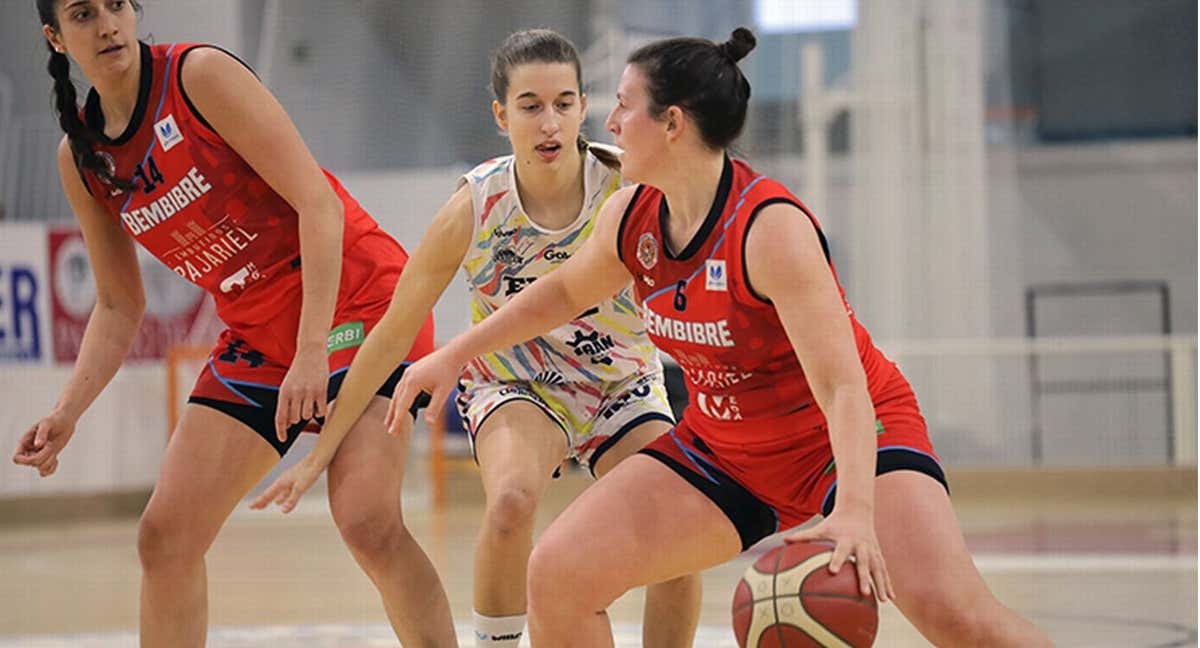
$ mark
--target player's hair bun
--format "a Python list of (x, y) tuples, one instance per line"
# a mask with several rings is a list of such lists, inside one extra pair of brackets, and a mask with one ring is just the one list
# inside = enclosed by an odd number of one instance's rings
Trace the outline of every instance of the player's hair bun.
[(732, 32), (730, 39), (718, 46), (719, 49), (735, 63), (744, 58), (748, 53), (754, 49), (757, 43), (756, 36), (747, 28), (743, 27), (739, 27)]

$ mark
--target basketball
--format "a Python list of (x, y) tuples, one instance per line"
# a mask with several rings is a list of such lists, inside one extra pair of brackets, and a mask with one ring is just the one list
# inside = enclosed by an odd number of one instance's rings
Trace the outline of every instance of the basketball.
[(878, 625), (877, 603), (873, 596), (863, 597), (858, 590), (857, 571), (849, 561), (836, 575), (829, 572), (828, 565), (832, 556), (832, 546), (824, 543), (794, 543), (768, 551), (748, 568), (735, 590), (732, 609), (734, 633), (741, 648), (861, 648), (873, 645)]

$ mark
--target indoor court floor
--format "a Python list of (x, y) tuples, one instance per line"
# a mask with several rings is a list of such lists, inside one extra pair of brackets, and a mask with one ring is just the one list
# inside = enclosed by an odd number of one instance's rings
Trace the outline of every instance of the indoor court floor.
[[(1092, 498), (1058, 492), (997, 498), (993, 486), (967, 487), (955, 495), (956, 506), (976, 561), (989, 585), (1008, 605), (1033, 619), (1062, 647), (1162, 648), (1197, 645), (1196, 503), (1194, 486), (1174, 495), (1115, 497), (1102, 489)], [(208, 556), (210, 623), (209, 647), (220, 648), (299, 646), (330, 648), (396, 645), (375, 593), (340, 542), (322, 497), (310, 495), (293, 514), (253, 512), (243, 505), (228, 522)], [(52, 524), (33, 522), (0, 526), (0, 648), (112, 648), (136, 645), (139, 570), (135, 547), (136, 518)], [(474, 475), (461, 475), (451, 486), (455, 503), (440, 514), (421, 509), (406, 514), (409, 526), (435, 561), (449, 593), (463, 647), (472, 645), (470, 629), (471, 555), (482, 506)], [(754, 557), (771, 546), (772, 538), (730, 563), (706, 572), (701, 628), (695, 646), (733, 647), (729, 608), (734, 584)], [(640, 592), (631, 592), (610, 608), (619, 646), (640, 646)], [(892, 606), (883, 607), (877, 646), (904, 648), (928, 645)], [(543, 526), (587, 480), (576, 470), (551, 488), (542, 518)]]

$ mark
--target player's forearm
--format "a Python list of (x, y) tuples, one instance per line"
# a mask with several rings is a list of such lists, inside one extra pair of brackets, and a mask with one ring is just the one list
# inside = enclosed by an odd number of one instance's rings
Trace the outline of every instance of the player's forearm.
[(301, 257), (302, 287), (302, 302), (297, 335), (297, 349), (324, 352), (331, 327), (341, 277), (344, 212), (341, 200), (330, 191), (330, 198), (311, 208), (299, 211), (299, 233)]
[(830, 439), (837, 472), (838, 481), (835, 508), (845, 511), (854, 511), (873, 515), (874, 505), (874, 483), (877, 449), (873, 409), (865, 386), (847, 385), (834, 390), (827, 409), (823, 408), (829, 428)]
[(329, 419), (325, 422), (316, 445), (307, 459), (323, 466), (331, 461), (345, 436), (362, 415), (381, 386), (408, 354), (426, 318), (416, 314), (428, 311), (398, 307), (394, 301), (393, 306), (368, 335), (352, 362), (340, 389)]
[(62, 390), (54, 409), (76, 421), (113, 378), (129, 351), (139, 328), (143, 310), (123, 310), (98, 303), (93, 310), (84, 332), (78, 357), (67, 383)]
[(502, 307), (449, 342), (445, 349), (464, 363), (479, 355), (512, 346), (542, 335), (558, 326), (571, 320), (596, 302), (582, 303), (577, 299), (573, 299), (572, 293), (557, 275), (557, 271), (539, 279)]

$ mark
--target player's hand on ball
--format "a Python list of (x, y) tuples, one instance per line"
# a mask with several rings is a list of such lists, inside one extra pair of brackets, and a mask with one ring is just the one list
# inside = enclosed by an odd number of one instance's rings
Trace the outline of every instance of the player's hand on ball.
[(829, 566), (830, 572), (837, 573), (847, 560), (851, 560), (857, 571), (862, 596), (871, 596), (872, 589), (880, 602), (886, 602), (895, 597), (870, 514), (839, 514), (836, 509), (832, 514), (813, 527), (797, 531), (784, 537), (785, 542), (800, 542), (826, 540), (836, 543)]
[(76, 421), (61, 413), (53, 412), (37, 422), (22, 435), (12, 459), (14, 463), (29, 466), (38, 470), (40, 477), (48, 477), (57, 470), (59, 453), (63, 450), (75, 431)]

